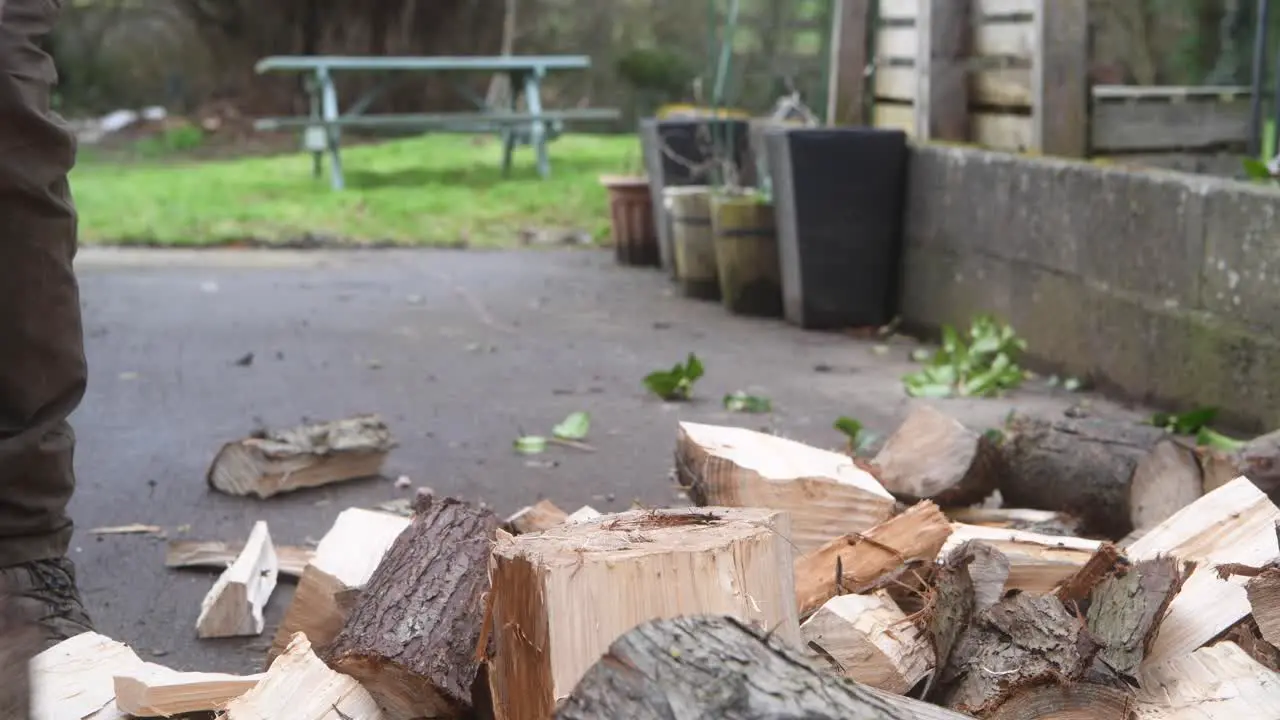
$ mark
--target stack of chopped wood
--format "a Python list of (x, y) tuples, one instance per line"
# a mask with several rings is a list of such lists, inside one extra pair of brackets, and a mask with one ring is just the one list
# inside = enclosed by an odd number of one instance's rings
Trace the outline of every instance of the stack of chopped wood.
[[(926, 407), (916, 410), (872, 462), (743, 429), (681, 423), (676, 444), (677, 475), (700, 507), (600, 513), (588, 507), (569, 515), (545, 499), (501, 521), (481, 506), (450, 498), (417, 497), (411, 518), (358, 509), (344, 511), (314, 551), (279, 552), (260, 522), (242, 546), (174, 548), (174, 565), (230, 561), (201, 610), (200, 636), (262, 633), (262, 606), (287, 564), (299, 583), (261, 675), (186, 674), (141, 661), (124, 645), (90, 633), (41, 654), (32, 665), (33, 718), (124, 718), (216, 709), (228, 719), (345, 720), (494, 717), (498, 720), (831, 717), (924, 718), (1280, 718), (1280, 509), (1245, 476), (1206, 488), (1198, 458), (1171, 438), (1116, 424), (1019, 420), (1002, 443)], [(998, 489), (1003, 497), (1043, 497), (1028, 508), (982, 507)], [(1166, 484), (1186, 491), (1176, 503), (1164, 495)]]

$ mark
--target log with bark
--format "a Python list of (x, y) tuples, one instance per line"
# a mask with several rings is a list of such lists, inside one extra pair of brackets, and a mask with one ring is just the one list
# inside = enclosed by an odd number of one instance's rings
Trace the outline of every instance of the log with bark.
[[(236, 542), (175, 540), (168, 543), (165, 559), (165, 567), (173, 569), (191, 568), (225, 570), (240, 555), (244, 548), (244, 543)], [(280, 575), (293, 578), (299, 578), (314, 555), (314, 550), (305, 547), (274, 545)]]
[(233, 495), (253, 495), (264, 499), (277, 494), (349, 480), (377, 476), (388, 453), (396, 444), (384, 421), (376, 415), (363, 415), (336, 421), (310, 424), (283, 431), (264, 431), (254, 436), (226, 444), (219, 451), (207, 474), (208, 485), (220, 491)]
[(1067, 685), (1048, 685), (1023, 690), (1003, 704), (987, 720), (1134, 720), (1134, 707), (1136, 703), (1130, 692), (1106, 686), (1080, 683)]
[(933, 502), (923, 501), (864, 533), (853, 533), (836, 538), (797, 559), (795, 563), (796, 601), (801, 617), (807, 616), (837, 594), (870, 592), (885, 587), (915, 569), (923, 569), (932, 563), (952, 532), (952, 525)]
[(914, 626), (911, 621), (884, 591), (871, 595), (844, 595), (832, 598), (800, 626), (801, 636), (807, 647), (822, 661), (827, 662), (836, 673), (869, 686), (897, 694), (905, 694), (934, 668), (934, 653), (931, 641)]
[(266, 522), (258, 521), (254, 526), (239, 556), (220, 576), (202, 601), (200, 613), (196, 623), (197, 633), (200, 638), (217, 638), (260, 635), (264, 628), (263, 608), (277, 585), (278, 564)]
[(871, 474), (859, 467), (850, 456), (823, 450), (782, 438), (737, 427), (725, 427), (683, 422), (679, 427), (676, 455), (677, 478), (696, 505), (775, 508), (790, 513), (794, 544), (800, 553), (808, 552), (843, 534), (865, 531), (889, 518), (894, 511), (894, 499)]
[(1007, 466), (1000, 448), (986, 435), (974, 431), (929, 405), (917, 405), (904, 422), (889, 438), (873, 461), (878, 468), (876, 475), (885, 489), (901, 500), (912, 503), (927, 498), (944, 507), (967, 505), (980, 502), (998, 488)]
[(1252, 615), (1263, 638), (1272, 645), (1280, 648), (1280, 568), (1263, 568), (1258, 575), (1249, 580), (1246, 589)]
[(1085, 566), (1102, 545), (1100, 541), (1074, 537), (1045, 535), (1035, 533), (954, 523), (952, 533), (941, 552), (944, 556), (966, 542), (976, 540), (995, 547), (1008, 558), (1010, 566), (1006, 589), (1040, 593), (1049, 593)]
[(878, 690), (832, 675), (804, 658), (787, 643), (729, 617), (704, 615), (655, 620), (641, 624), (618, 638), (582, 678), (555, 717), (559, 720), (668, 720), (674, 717), (715, 718), (725, 720), (764, 720), (776, 718), (876, 718), (880, 720), (962, 720), (962, 716), (928, 704)]
[(1055, 596), (1020, 593), (1004, 599), (974, 619), (954, 647), (948, 662), (949, 674), (941, 677), (941, 696), (949, 708), (972, 715), (985, 716), (1022, 690), (1053, 682), (1075, 682), (1089, 669), (1101, 645)]
[(1081, 519), (1083, 533), (1118, 540), (1137, 528), (1156, 524), (1200, 496), (1204, 489), (1201, 470), (1193, 452), (1164, 430), (1148, 425), (1098, 418), (1043, 420), (1019, 416), (1010, 423), (1004, 448), (1009, 468), (999, 489), (1007, 506), (1066, 512)]
[(544, 499), (533, 505), (525, 507), (508, 517), (503, 526), (506, 531), (514, 535), (542, 531), (563, 523), (570, 516), (549, 500)]
[(266, 673), (266, 677), (252, 689), (227, 704), (225, 720), (360, 720), (384, 720), (385, 716), (372, 695), (355, 680), (330, 668), (315, 655), (304, 633), (298, 633), (291, 640), (285, 651)]
[(1091, 593), (1086, 617), (1088, 630), (1105, 645), (1096, 655), (1102, 671), (1125, 683), (1132, 682), (1152, 645), (1169, 606), (1189, 574), (1192, 566), (1169, 555), (1139, 562), (1118, 571), (1098, 584)]
[(351, 608), (343, 599), (364, 588), (389, 548), (410, 523), (409, 518), (394, 514), (357, 508), (348, 508), (339, 514), (332, 527), (321, 539), (310, 562), (304, 569), (290, 605), (276, 633), (268, 657), (268, 665), (285, 649), (295, 633), (304, 632), (315, 647), (322, 649), (329, 645), (345, 625)]
[(1202, 448), (1198, 450), (1205, 477), (1205, 492), (1215, 489), (1241, 476), (1246, 476), (1275, 503), (1280, 504), (1280, 430), (1247, 441), (1240, 449), (1230, 451)]
[(1127, 548), (1129, 559), (1139, 561), (1167, 555), (1198, 563), (1172, 603), (1154, 643), (1147, 653), (1146, 664), (1158, 663), (1185, 656), (1228, 629), (1251, 612), (1243, 577), (1220, 578), (1216, 567), (1230, 562), (1262, 567), (1280, 557), (1275, 527), (1280, 511), (1249, 479), (1241, 477), (1211, 492), (1157, 526)]
[(491, 512), (451, 498), (438, 501), (427, 494), (416, 499), (412, 524), (397, 536), (373, 573), (341, 632), (322, 654), (329, 666), (359, 681), (376, 698), (389, 720), (409, 720), (422, 717), (461, 717), (474, 706), (473, 687), (481, 676), (476, 650), (481, 633), (489, 551), (499, 521)]
[(554, 707), (620, 635), (647, 619), (709, 613), (732, 615), (798, 647), (800, 643), (787, 515), (782, 511), (758, 508), (711, 508), (692, 510), (632, 510), (583, 523), (565, 524), (537, 534), (513, 536), (500, 532), (490, 560), (492, 585), (489, 626), (494, 642), (489, 672), (495, 715), (500, 720), (540, 720), (551, 715)]

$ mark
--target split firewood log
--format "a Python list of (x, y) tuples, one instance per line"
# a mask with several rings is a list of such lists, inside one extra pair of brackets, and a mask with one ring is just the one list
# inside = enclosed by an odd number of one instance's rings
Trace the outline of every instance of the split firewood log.
[(207, 474), (208, 484), (219, 491), (234, 495), (253, 495), (264, 499), (280, 493), (379, 475), (384, 458), (396, 444), (383, 420), (375, 415), (363, 415), (336, 421), (309, 424), (282, 431), (269, 431), (224, 445), (215, 458)]
[(351, 611), (345, 626), (322, 656), (330, 667), (359, 681), (377, 700), (389, 720), (410, 720), (423, 717), (453, 718), (466, 714), (473, 706), (475, 685), (483, 677), (476, 651), (483, 620), (484, 596), (489, 587), (487, 567), (491, 545), (499, 520), (490, 512), (452, 498), (437, 500), (424, 494), (416, 500), (413, 519), (386, 552)]
[(1251, 612), (1245, 585), (1248, 579), (1240, 576), (1220, 577), (1218, 570), (1221, 565), (1239, 564), (1261, 567), (1280, 558), (1280, 550), (1275, 527), (1280, 511), (1263, 493), (1246, 478), (1241, 477), (1211, 492), (1151, 530), (1127, 548), (1126, 553), (1134, 562), (1167, 555), (1198, 564), (1170, 605), (1159, 632), (1144, 662), (1147, 666), (1187, 655), (1227, 630)]
[(651, 621), (638, 625), (612, 643), (602, 659), (592, 665), (556, 714), (557, 720), (668, 720), (679, 707), (679, 717), (716, 718), (726, 720), (771, 720), (775, 718), (876, 718), (880, 720), (962, 720), (962, 716), (938, 707), (882, 691), (831, 674), (807, 660), (784, 641), (729, 617), (698, 615)]
[(1081, 532), (1081, 523), (1079, 519), (1065, 513), (1045, 510), (1037, 510), (1021, 508), (995, 508), (968, 507), (945, 509), (946, 514), (952, 521), (963, 524), (1004, 529), (1018, 530), (1048, 535), (1079, 536)]
[(896, 501), (871, 474), (857, 465), (849, 455), (823, 450), (794, 441), (741, 428), (682, 422), (679, 427), (676, 454), (677, 478), (696, 505), (769, 508), (787, 511), (791, 515), (792, 541), (800, 553), (808, 552), (841, 535), (865, 531), (891, 517)]
[(1022, 531), (967, 525), (952, 523), (953, 531), (940, 553), (945, 557), (957, 547), (969, 541), (979, 541), (993, 546), (1006, 556), (1009, 562), (1009, 575), (1006, 590), (1018, 590), (1042, 594), (1050, 592), (1085, 566), (1102, 545), (1100, 541), (1074, 537), (1045, 535)]
[(933, 502), (923, 501), (864, 533), (853, 533), (836, 538), (795, 560), (796, 603), (803, 618), (838, 594), (871, 592), (903, 578), (904, 573), (931, 565), (952, 532), (952, 525)]
[(491, 558), (490, 628), (493, 636), (493, 654), (488, 664), (494, 711), (498, 720), (541, 720), (551, 715), (557, 700), (565, 696), (618, 637), (639, 623), (653, 618), (711, 613), (732, 615), (798, 647), (800, 641), (787, 513), (763, 508), (706, 508), (692, 510), (633, 510), (579, 523), (566, 523), (540, 533), (516, 536), (499, 533)]
[(533, 505), (524, 507), (507, 518), (503, 525), (505, 530), (514, 535), (542, 531), (563, 523), (569, 518), (569, 514), (562, 510), (549, 500), (543, 499)]
[(870, 595), (843, 595), (832, 598), (800, 626), (801, 635), (808, 648), (840, 675), (878, 689), (904, 695), (934, 668), (934, 652), (930, 639), (920, 632), (884, 591)]
[(1143, 669), (1138, 678), (1138, 689), (1135, 694), (1138, 716), (1143, 720), (1181, 720), (1192, 718), (1207, 720), (1243, 720), (1247, 718), (1280, 718), (1280, 674), (1259, 664), (1232, 642), (1221, 642)]
[(1010, 423), (1004, 449), (1009, 468), (999, 489), (1007, 506), (1059, 511), (1081, 518), (1084, 534), (1118, 540), (1135, 529), (1158, 523), (1203, 494), (1203, 477), (1193, 451), (1161, 428), (1129, 422), (1097, 418), (1046, 420), (1018, 417)]
[(1238, 450), (1226, 451), (1203, 447), (1196, 449), (1204, 472), (1205, 493), (1242, 476), (1247, 477), (1275, 503), (1280, 505), (1280, 429), (1248, 441)]

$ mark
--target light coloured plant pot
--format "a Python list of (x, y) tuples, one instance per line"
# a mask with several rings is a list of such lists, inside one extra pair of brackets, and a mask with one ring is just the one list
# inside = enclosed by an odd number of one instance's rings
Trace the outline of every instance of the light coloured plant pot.
[(717, 300), (721, 297), (710, 207), (711, 189), (706, 186), (667, 187), (664, 191), (664, 205), (671, 219), (676, 276), (684, 296), (698, 299)]
[(773, 206), (754, 193), (738, 194), (712, 194), (710, 204), (718, 275), (723, 303), (734, 314), (768, 317), (780, 317), (783, 311), (780, 264)]

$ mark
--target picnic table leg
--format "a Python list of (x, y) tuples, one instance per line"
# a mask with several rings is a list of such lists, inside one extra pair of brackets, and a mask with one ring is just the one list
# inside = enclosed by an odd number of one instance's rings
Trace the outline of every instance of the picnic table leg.
[(340, 143), (337, 126), (331, 123), (336, 122), (339, 114), (336, 89), (328, 69), (322, 67), (317, 72), (322, 88), (322, 111), (325, 124), (327, 141), (331, 165), (331, 185), (333, 190), (343, 190), (345, 185), (340, 156)]
[[(537, 165), (539, 176), (545, 179), (549, 177), (550, 173), (547, 133), (545, 123), (541, 120), (535, 120), (531, 126), (531, 140), (537, 154)], [(525, 93), (526, 105), (529, 113), (536, 116), (543, 112), (540, 97), (540, 80), (544, 74), (543, 70), (539, 69), (525, 76)]]
[[(320, 127), (321, 115), (320, 84), (317, 78), (308, 78), (306, 89), (308, 93), (310, 110), (309, 115), (314, 124), (307, 128), (308, 132), (312, 127)], [(311, 152), (313, 160), (313, 179), (319, 179), (322, 173), (323, 165), (323, 151), (315, 149)]]
[[(503, 166), (502, 173), (504, 179), (509, 177), (512, 168), (514, 151), (517, 140), (517, 131), (515, 127), (505, 123), (502, 130), (503, 146)], [(509, 80), (508, 85), (508, 103), (510, 111), (514, 113), (517, 109), (519, 96), (521, 92), (520, 79), (518, 73), (513, 72), (508, 75)]]

